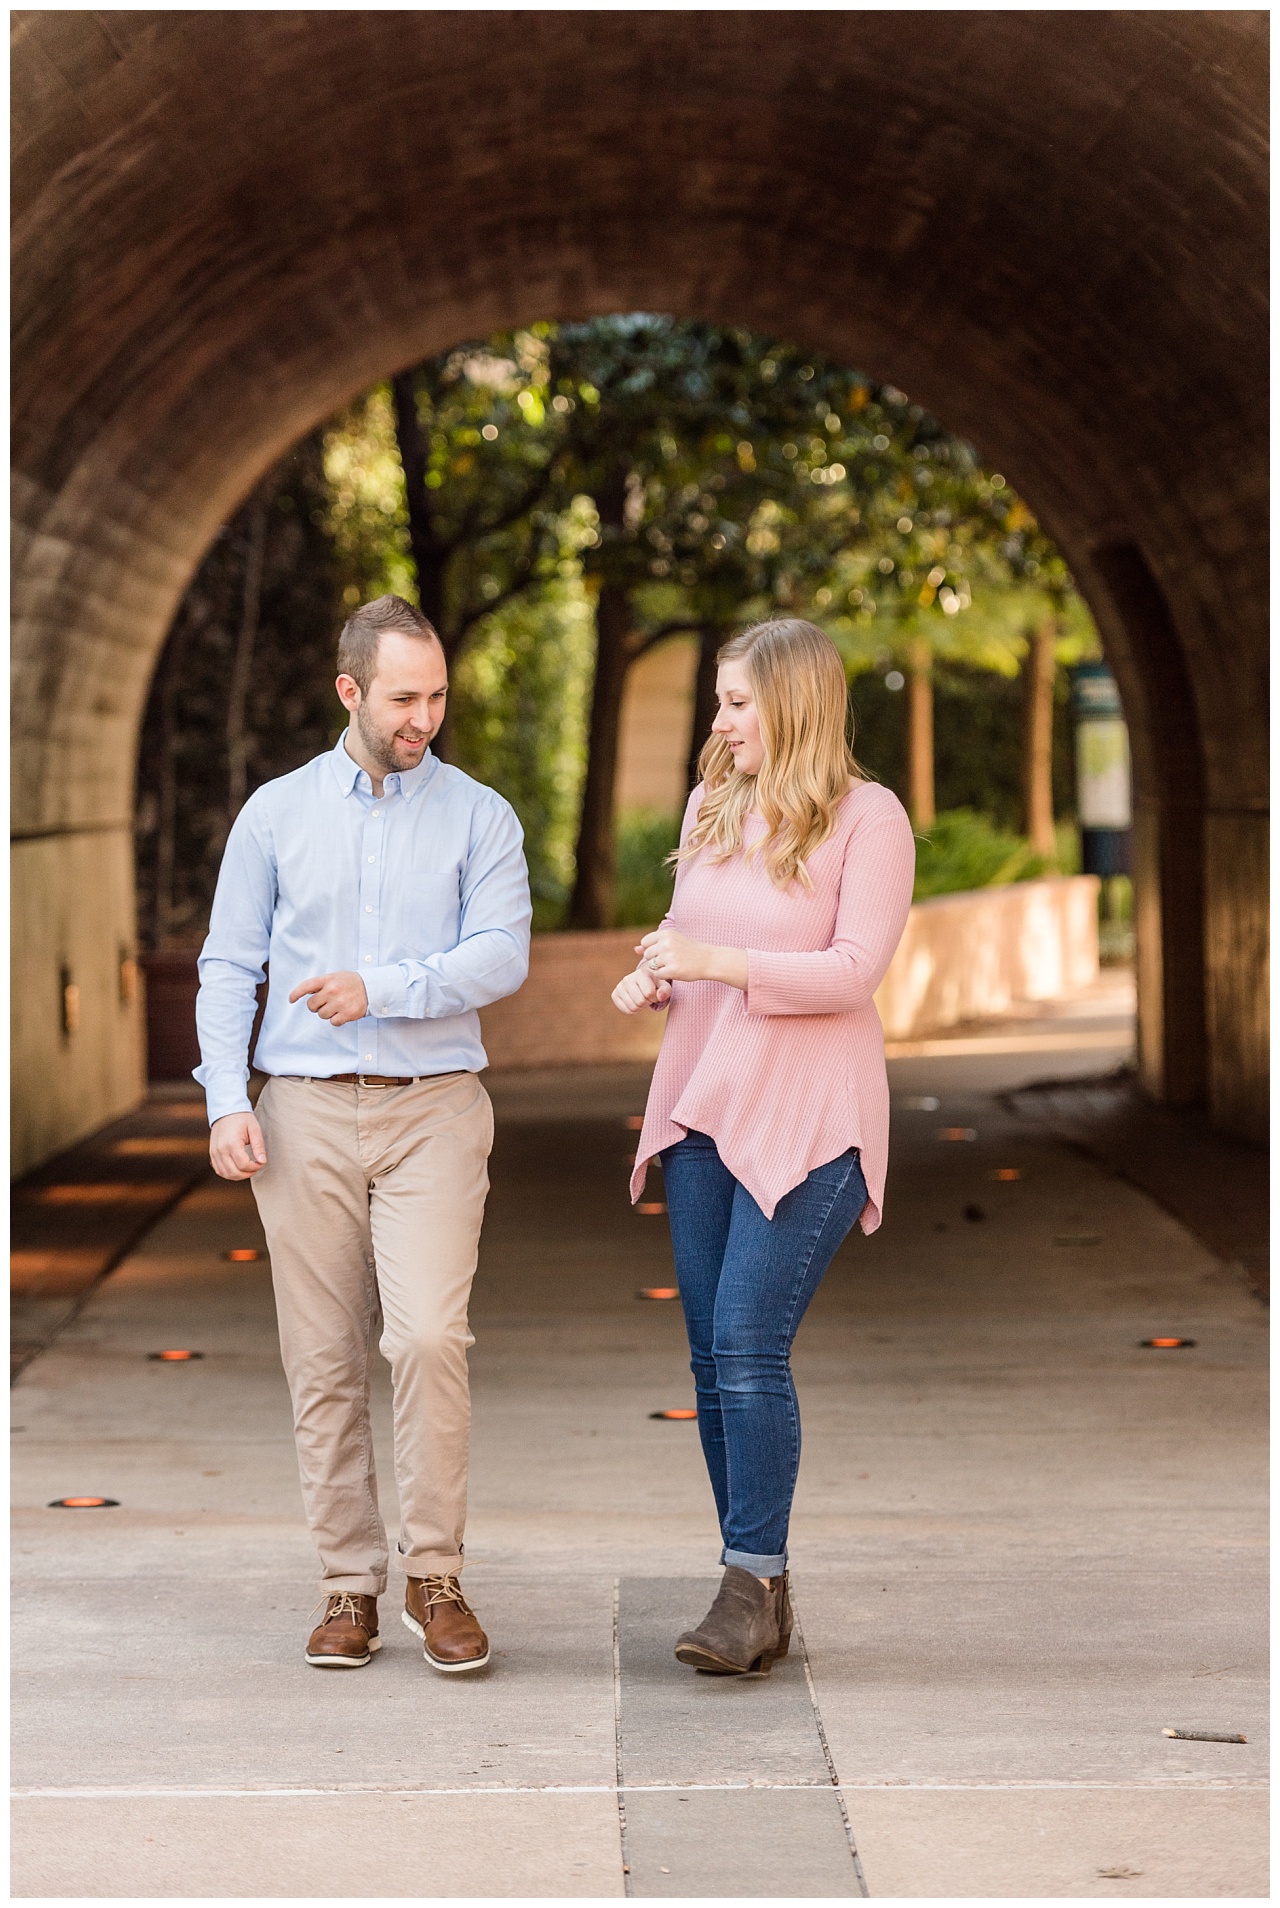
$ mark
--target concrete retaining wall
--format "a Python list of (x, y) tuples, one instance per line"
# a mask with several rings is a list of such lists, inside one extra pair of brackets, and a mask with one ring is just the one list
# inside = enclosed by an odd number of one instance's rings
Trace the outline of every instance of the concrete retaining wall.
[(635, 949), (644, 928), (588, 932), (564, 932), (533, 937), (529, 978), (519, 993), (481, 1011), (482, 1034), (491, 1065), (506, 1068), (585, 1064), (653, 1059), (658, 1052), (666, 1016), (658, 1011), (623, 1017), (611, 1004), (610, 995), (618, 980), (636, 964)]
[[(1089, 985), (1098, 973), (1097, 880), (1093, 877), (1066, 877), (938, 897), (913, 906), (901, 945), (875, 998), (889, 1039), (909, 1039), (1003, 1013), (1014, 1001), (1059, 999)], [(633, 964), (641, 928), (591, 933), (567, 933), (534, 937), (529, 980), (519, 994), (481, 1012), (484, 1040), (492, 1066), (506, 1068), (602, 1063), (654, 1058), (660, 1044), (665, 1014), (619, 1015), (609, 1001), (614, 984)]]
[[(144, 1004), (133, 961), (135, 942), (131, 829), (127, 826), (95, 833), (60, 833), (15, 840), (12, 851), (11, 932), (11, 1171), (16, 1177), (138, 1105), (146, 1091)], [(73, 988), (74, 1012), (66, 1016), (63, 988)]]
[(1016, 1001), (1048, 1001), (1062, 998), (1088, 986), (1098, 974), (1098, 879), (1090, 875), (1022, 883), (932, 898), (913, 906), (902, 940), (876, 997), (887, 1039), (911, 1039), (1003, 1013)]

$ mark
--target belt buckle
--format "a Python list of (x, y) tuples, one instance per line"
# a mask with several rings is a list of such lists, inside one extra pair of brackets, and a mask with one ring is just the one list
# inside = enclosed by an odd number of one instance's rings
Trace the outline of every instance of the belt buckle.
[(365, 1087), (376, 1087), (386, 1084), (384, 1082), (362, 1074), (357, 1074), (356, 1079), (358, 1085)]

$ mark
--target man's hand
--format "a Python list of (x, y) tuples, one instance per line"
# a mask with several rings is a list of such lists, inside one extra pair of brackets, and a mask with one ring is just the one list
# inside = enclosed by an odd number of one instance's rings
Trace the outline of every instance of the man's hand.
[(647, 1006), (655, 1010), (666, 1006), (670, 999), (671, 989), (667, 983), (658, 981), (646, 968), (640, 967), (621, 981), (613, 991), (611, 998), (614, 1005), (624, 1014), (633, 1014)]
[(306, 980), (297, 985), (289, 995), (289, 1003), (294, 1003), (309, 995), (308, 1008), (336, 1027), (364, 1018), (368, 1013), (368, 998), (363, 978), (356, 972), (336, 972)]
[(267, 1164), (266, 1149), (260, 1125), (252, 1112), (224, 1115), (214, 1122), (210, 1131), (210, 1159), (216, 1173), (225, 1179), (236, 1181), (251, 1178)]

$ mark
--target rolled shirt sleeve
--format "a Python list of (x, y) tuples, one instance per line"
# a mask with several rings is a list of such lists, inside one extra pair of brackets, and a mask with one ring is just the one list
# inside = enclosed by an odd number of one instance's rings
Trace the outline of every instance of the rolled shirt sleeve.
[(265, 978), (278, 885), (278, 873), (265, 805), (252, 799), (243, 807), (229, 834), (216, 886), (209, 931), (198, 964), (200, 986), (196, 1004), (196, 1021), (202, 1060), (194, 1076), (205, 1089), (209, 1124), (230, 1113), (250, 1112), (248, 1050), (257, 1005), (256, 990)]
[(494, 800), (476, 807), (466, 862), (460, 877), (460, 924), (457, 944), (436, 954), (369, 969), (364, 976), (370, 1012), (375, 1018), (442, 1019), (486, 1006), (517, 991), (528, 975), (531, 919), (531, 905), (521, 826), (508, 804)]
[(885, 973), (905, 927), (911, 903), (915, 861), (914, 840), (906, 813), (893, 798), (876, 805), (851, 831), (845, 852), (835, 926), (830, 947), (816, 952), (765, 952), (748, 950), (747, 1013), (754, 1015), (813, 1015), (854, 1012), (868, 1004)]

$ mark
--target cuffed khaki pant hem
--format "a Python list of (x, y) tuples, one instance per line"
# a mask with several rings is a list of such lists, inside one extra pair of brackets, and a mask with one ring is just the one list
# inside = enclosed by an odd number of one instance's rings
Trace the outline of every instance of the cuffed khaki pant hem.
[(304, 1508), (320, 1561), (324, 1592), (381, 1595), (387, 1588), (389, 1547), (378, 1504), (370, 1414), (370, 1375), (375, 1344), (391, 1366), (395, 1465), (401, 1512), (398, 1552), (409, 1575), (454, 1574), (461, 1568), (470, 1430), (468, 1307), (488, 1180), (493, 1111), (477, 1076), (461, 1072), (390, 1089), (318, 1080), (271, 1078), (257, 1103), (269, 1161), (252, 1183), (270, 1252), (282, 1356), (291, 1395)]
[(460, 1576), (464, 1568), (464, 1558), (460, 1553), (451, 1557), (438, 1554), (429, 1556), (403, 1557), (399, 1560), (406, 1576), (417, 1579), (438, 1575)]
[[(380, 1597), (386, 1594), (389, 1587), (389, 1574), (385, 1571), (379, 1578), (369, 1573), (327, 1575), (321, 1579), (321, 1590), (327, 1596), (342, 1592)], [(439, 1554), (423, 1557), (399, 1557), (405, 1577), (418, 1579), (439, 1575), (460, 1577), (464, 1569), (464, 1558), (460, 1553), (452, 1556)]]
[(371, 1575), (339, 1576), (321, 1578), (320, 1593), (325, 1597), (342, 1593), (370, 1596), (377, 1598), (386, 1594), (389, 1582), (385, 1576), (378, 1582)]

